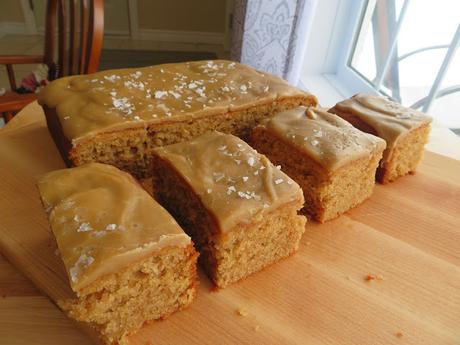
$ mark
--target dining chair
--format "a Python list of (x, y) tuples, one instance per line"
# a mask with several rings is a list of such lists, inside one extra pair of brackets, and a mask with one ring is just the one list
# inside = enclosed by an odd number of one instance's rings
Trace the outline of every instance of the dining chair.
[[(36, 93), (18, 93), (13, 67), (16, 64), (45, 64), (48, 68), (48, 81), (69, 75), (93, 73), (98, 70), (101, 52), (104, 27), (104, 5), (103, 0), (48, 0), (46, 16), (44, 55), (0, 55), (0, 66), (5, 64), (11, 90), (0, 96), (0, 115), (6, 123), (23, 107), (36, 99)], [(57, 34), (57, 51), (56, 48), (56, 32)]]

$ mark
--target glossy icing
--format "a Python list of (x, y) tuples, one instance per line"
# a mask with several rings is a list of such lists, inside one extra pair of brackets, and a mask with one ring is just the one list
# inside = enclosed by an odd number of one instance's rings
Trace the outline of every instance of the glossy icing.
[(180, 143), (155, 149), (156, 154), (171, 164), (174, 169), (184, 178), (193, 190), (200, 198), (203, 204), (216, 218), (221, 232), (229, 231), (239, 224), (246, 224), (251, 222), (256, 214), (263, 213), (268, 213), (276, 209), (281, 205), (292, 202), (298, 203), (300, 209), (304, 199), (302, 191), (298, 185), (263, 155), (259, 154), (245, 142), (235, 136), (216, 132), (211, 132), (186, 143)]
[[(356, 117), (374, 129), (379, 137), (383, 138), (387, 144), (387, 151), (391, 151), (397, 143), (398, 139), (402, 137), (411, 130), (433, 122), (431, 117), (419, 111), (405, 107), (384, 97), (365, 94), (360, 93), (350, 98), (336, 104), (335, 108), (343, 112), (349, 113)], [(387, 158), (389, 158), (389, 152), (387, 152)]]
[(95, 74), (65, 77), (54, 81), (41, 91), (38, 97), (40, 104), (57, 109), (57, 113), (65, 135), (68, 139), (76, 141), (101, 132), (134, 127), (145, 127), (150, 124), (184, 120), (223, 113), (273, 101), (289, 96), (308, 97), (312, 96), (289, 85), (283, 80), (272, 75), (262, 73), (242, 64), (223, 60), (193, 62), (159, 65), (141, 68), (103, 71)]
[(185, 246), (191, 243), (190, 239), (183, 231), (170, 214), (145, 192), (139, 184), (128, 174), (112, 166), (98, 163), (91, 163), (76, 168), (59, 170), (48, 173), (39, 180), (38, 185), (42, 200), (49, 213), (49, 219), (58, 247), (62, 259), (69, 277), (71, 288), (76, 292), (103, 275), (114, 272), (148, 256), (166, 246)]
[(341, 118), (322, 109), (310, 107), (311, 108), (299, 107), (281, 113), (261, 124), (266, 130), (297, 148), (299, 150), (305, 153), (329, 171), (337, 169), (345, 165), (350, 162), (363, 157), (371, 157), (377, 152), (382, 152), (385, 147), (385, 141), (373, 135), (362, 132)]

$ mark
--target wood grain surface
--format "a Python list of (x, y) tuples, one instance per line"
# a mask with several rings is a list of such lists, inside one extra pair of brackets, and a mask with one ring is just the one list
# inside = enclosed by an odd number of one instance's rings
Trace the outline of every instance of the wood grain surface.
[[(428, 152), (416, 175), (406, 177), (386, 186), (377, 185), (371, 199), (338, 219), (322, 225), (308, 223), (298, 254), (221, 291), (213, 291), (207, 278), (200, 273), (200, 287), (196, 301), (187, 309), (163, 321), (150, 323), (131, 338), (132, 344), (398, 344), (460, 345), (460, 162)], [(92, 343), (39, 290), (54, 299), (69, 294), (68, 283), (60, 260), (54, 253), (47, 221), (34, 183), (39, 175), (64, 166), (48, 134), (41, 109), (34, 102), (0, 131), (0, 250), (12, 265), (0, 257), (0, 345), (32, 344), (55, 345)], [(37, 288), (16, 269), (33, 281)]]

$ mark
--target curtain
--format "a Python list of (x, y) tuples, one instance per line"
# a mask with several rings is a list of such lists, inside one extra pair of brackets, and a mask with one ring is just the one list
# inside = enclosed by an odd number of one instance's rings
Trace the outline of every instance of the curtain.
[(233, 60), (239, 61), (260, 70), (271, 73), (285, 79), (293, 85), (298, 85), (299, 76), (305, 53), (305, 49), (316, 5), (316, 0), (236, 0), (235, 4), (233, 24), (233, 38), (231, 54)]

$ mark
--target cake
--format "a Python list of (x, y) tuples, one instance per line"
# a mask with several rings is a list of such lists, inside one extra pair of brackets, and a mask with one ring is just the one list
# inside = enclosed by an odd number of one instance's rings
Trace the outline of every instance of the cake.
[(393, 181), (402, 176), (415, 173), (417, 167), (423, 156), (424, 146), (428, 140), (432, 120), (430, 116), (416, 110), (402, 106), (383, 97), (364, 94), (359, 94), (336, 104), (330, 111), (340, 116), (362, 131), (376, 135), (386, 140), (387, 146), (377, 172), (377, 180), (384, 184)]
[(251, 135), (250, 144), (259, 152), (264, 154), (275, 164), (279, 164), (285, 172), (299, 184), (303, 191), (305, 199), (305, 206), (303, 211), (312, 218), (318, 221), (323, 222), (334, 218), (359, 204), (371, 195), (375, 182), (375, 172), (385, 146), (384, 140), (370, 134), (363, 133), (339, 117), (319, 108), (311, 108), (299, 107), (281, 113), (266, 121), (254, 129)]
[(130, 175), (112, 166), (98, 163), (89, 163), (76, 168), (53, 171), (42, 177), (38, 183), (42, 201), (49, 215), (49, 220), (59, 253), (67, 273), (72, 295), (57, 301), (58, 305), (73, 319), (93, 330), (103, 344), (126, 344), (128, 335), (136, 331), (147, 321), (164, 318), (191, 303), (196, 293), (196, 266), (197, 254), (189, 236), (185, 234), (170, 214), (148, 195)]
[(147, 177), (152, 148), (189, 140), (211, 130), (217, 130), (243, 137), (262, 119), (282, 110), (301, 105), (316, 105), (316, 97), (287, 84), (284, 80), (235, 62), (216, 60), (159, 65), (143, 68), (102, 71), (95, 74), (65, 77), (52, 82), (38, 94), (38, 102), (43, 106), (49, 130), (66, 163), (71, 167), (90, 162), (99, 162), (113, 165), (140, 178)]
[(306, 217), (296, 214), (302, 208), (304, 200), (300, 187), (280, 170), (275, 167), (265, 156), (259, 154), (242, 140), (232, 135), (215, 132), (209, 132), (186, 143), (179, 143), (154, 149), (152, 163), (152, 177), (155, 195), (162, 205), (173, 214), (183, 228), (192, 238), (200, 254), (200, 262), (207, 274), (219, 289), (248, 276), (277, 261), (294, 253), (298, 248), (301, 237), (305, 230)]

